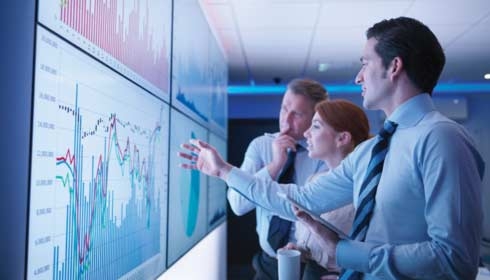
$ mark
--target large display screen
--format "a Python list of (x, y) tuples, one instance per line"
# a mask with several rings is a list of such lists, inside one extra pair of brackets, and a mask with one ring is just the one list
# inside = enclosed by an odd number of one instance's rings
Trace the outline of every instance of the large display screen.
[[(150, 279), (158, 277), (210, 232), (225, 221), (226, 197), (224, 184), (212, 181), (198, 172), (180, 169), (177, 154), (180, 144), (194, 138), (210, 141), (226, 153), (227, 103), (226, 89), (227, 69), (222, 50), (210, 31), (208, 24), (197, 0), (172, 1), (142, 0), (67, 0), (44, 0), (38, 2), (38, 21), (36, 26), (31, 155), (30, 165), (29, 212), (26, 274), (28, 279)], [(173, 27), (183, 34), (173, 36), (177, 42), (171, 43)], [(220, 186), (208, 193), (208, 182)], [(171, 61), (171, 45), (176, 56)], [(173, 16), (173, 5), (180, 7)], [(169, 87), (173, 75), (175, 87)]]
[(157, 271), (151, 269), (152, 263), (157, 267), (165, 263), (166, 251), (167, 171), (168, 159), (169, 106), (73, 47), (42, 27), (38, 27), (37, 33), (35, 79), (34, 116), (29, 237), (28, 277), (33, 277), (45, 274), (47, 278), (59, 279), (76, 278), (118, 278), (138, 268), (140, 275), (155, 276)]
[(169, 83), (171, 39), (171, 24), (172, 4), (171, 0), (137, 0), (131, 1), (123, 0), (101, 1), (83, 0), (44, 0), (39, 2), (39, 22), (93, 56), (165, 100), (169, 100)]
[(180, 168), (179, 164), (183, 160), (177, 155), (181, 143), (185, 143), (192, 139), (200, 139), (207, 142), (207, 133), (206, 129), (194, 121), (173, 109), (171, 111), (171, 126), (172, 136), (170, 142), (170, 158), (169, 201), (169, 224), (173, 226), (168, 235), (169, 242), (168, 247), (168, 263), (172, 264), (193, 246), (206, 234), (207, 228), (207, 193), (208, 189), (206, 176), (195, 170), (188, 170)]
[[(209, 230), (213, 229), (226, 219), (227, 199), (226, 200), (227, 187), (225, 182), (215, 177), (208, 177), (208, 182), (209, 186), (208, 191), (208, 228)], [(223, 157), (225, 160), (227, 157), (227, 145), (224, 139), (219, 137), (212, 133), (209, 133), (209, 143), (214, 146)]]
[(228, 74), (226, 61), (222, 52), (215, 40), (209, 40), (210, 45), (209, 52), (209, 77), (208, 81), (210, 82), (209, 89), (209, 96), (211, 96), (210, 105), (211, 109), (209, 122), (211, 130), (223, 137), (226, 137), (227, 133), (228, 108), (227, 99), (227, 94)]
[(174, 64), (172, 74), (172, 104), (181, 111), (195, 119), (205, 126), (209, 123), (210, 114), (209, 77), (209, 49), (210, 32), (202, 11), (197, 1), (184, 0), (182, 1), (176, 1), (174, 5), (174, 23), (173, 42), (174, 46), (173, 59)]

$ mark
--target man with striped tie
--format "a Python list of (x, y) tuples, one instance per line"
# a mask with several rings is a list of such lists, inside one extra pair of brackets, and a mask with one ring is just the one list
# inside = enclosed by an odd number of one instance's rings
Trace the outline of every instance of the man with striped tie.
[(258, 204), (283, 216), (294, 219), (294, 212), (286, 201), (276, 200), (277, 192), (287, 192), (289, 196), (315, 213), (322, 213), (353, 202), (356, 212), (350, 239), (341, 239), (332, 232), (321, 226), (305, 213), (300, 211), (296, 213), (323, 240), (321, 248), (345, 270), (339, 279), (474, 279), (477, 275), (479, 260), (479, 248), (482, 235), (482, 181), (485, 165), (471, 138), (462, 126), (440, 114), (434, 107), (431, 96), (445, 62), (445, 57), (441, 46), (432, 31), (419, 21), (409, 18), (402, 17), (378, 22), (367, 30), (367, 40), (361, 59), (362, 66), (355, 80), (362, 88), (363, 104), (366, 109), (383, 110), (387, 117), (384, 127), (377, 136), (361, 144), (336, 168), (300, 188), (291, 184), (286, 188), (271, 180), (255, 178), (224, 162), (211, 146), (199, 141), (194, 141), (193, 151), (198, 152), (196, 168), (207, 174), (221, 177), (229, 185)]

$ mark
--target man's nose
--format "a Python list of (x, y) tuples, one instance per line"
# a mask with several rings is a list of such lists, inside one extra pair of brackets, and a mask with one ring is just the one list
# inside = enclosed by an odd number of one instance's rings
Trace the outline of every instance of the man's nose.
[(355, 79), (355, 83), (359, 85), (362, 83), (363, 79), (362, 70), (360, 70), (356, 76)]

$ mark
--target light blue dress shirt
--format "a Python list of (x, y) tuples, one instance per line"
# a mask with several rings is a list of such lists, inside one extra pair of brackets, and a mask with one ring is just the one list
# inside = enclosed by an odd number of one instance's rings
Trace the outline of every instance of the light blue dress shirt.
[[(482, 227), (482, 179), (484, 171), (484, 163), (471, 138), (463, 127), (437, 112), (428, 94), (420, 94), (408, 100), (396, 109), (388, 119), (399, 124), (392, 138), (377, 191), (375, 208), (369, 226), (365, 242), (343, 240), (338, 243), (336, 254), (338, 266), (365, 272), (365, 279), (405, 279), (409, 278), (432, 279), (474, 279), (477, 275)], [(291, 219), (295, 218), (289, 203), (283, 200), (276, 199), (277, 193), (287, 190), (288, 194), (313, 211), (320, 214), (342, 206), (352, 201), (357, 206), (360, 187), (364, 179), (372, 148), (378, 140), (373, 138), (361, 144), (336, 168), (299, 189), (297, 185), (289, 184), (289, 188), (285, 188), (265, 177), (255, 178), (235, 168), (228, 174), (227, 184), (234, 188), (260, 205)]]
[[(227, 195), (230, 206), (234, 213), (240, 216), (245, 214), (256, 208), (256, 216), (257, 224), (256, 229), (259, 239), (260, 247), (270, 256), (276, 256), (275, 252), (270, 246), (267, 240), (270, 220), (274, 214), (267, 210), (261, 207), (256, 207), (256, 204), (252, 202), (234, 190), (230, 188)], [(253, 174), (258, 177), (270, 178), (266, 165), (272, 161), (272, 143), (276, 135), (259, 136), (252, 141), (247, 149), (241, 169), (249, 174)], [(303, 148), (302, 151), (297, 153), (295, 160), (295, 170), (294, 181), (300, 185), (304, 184), (310, 175), (326, 169), (322, 161), (314, 160), (308, 157), (308, 152)], [(294, 223), (290, 235), (290, 241), (294, 242)], [(305, 141), (300, 141), (299, 145), (306, 146)], [(271, 197), (274, 199), (280, 199), (276, 197)]]

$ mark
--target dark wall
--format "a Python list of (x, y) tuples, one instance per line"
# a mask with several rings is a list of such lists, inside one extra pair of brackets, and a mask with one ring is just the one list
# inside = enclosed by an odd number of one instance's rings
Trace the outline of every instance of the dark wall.
[[(260, 248), (257, 235), (255, 229), (256, 225), (255, 212), (254, 210), (243, 216), (236, 216), (228, 206), (228, 264), (250, 264), (254, 253), (258, 252)], [(263, 132), (274, 132), (278, 131), (278, 119), (230, 119), (228, 133), (228, 160), (235, 166), (240, 166), (243, 160), (244, 155), (249, 143), (256, 137), (265, 133)]]
[(0, 33), (2, 37), (0, 57), (0, 99), (0, 128), (2, 132), (0, 139), (0, 145), (2, 152), (2, 161), (0, 169), (1, 187), (0, 203), (2, 210), (0, 211), (1, 231), (2, 239), (0, 249), (3, 259), (0, 265), (0, 278), (5, 279), (24, 279), (26, 245), (27, 211), (29, 172), (30, 140), (32, 93), (32, 81), (34, 46), (35, 0), (24, 0), (22, 1), (3, 1), (0, 5)]

